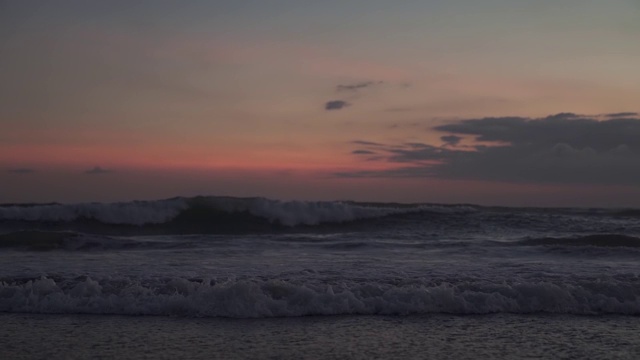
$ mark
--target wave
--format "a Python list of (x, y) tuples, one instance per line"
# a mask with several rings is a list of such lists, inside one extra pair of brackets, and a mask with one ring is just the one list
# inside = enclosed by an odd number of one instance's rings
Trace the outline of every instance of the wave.
[(44, 251), (72, 247), (70, 246), (79, 236), (79, 234), (72, 232), (56, 232), (34, 231), (19, 231), (5, 234), (0, 234), (0, 248), (17, 248), (34, 251)]
[(619, 234), (592, 234), (587, 236), (567, 237), (558, 238), (556, 237), (547, 237), (526, 239), (519, 242), (520, 245), (533, 246), (558, 246), (565, 247), (569, 246), (574, 247), (574, 246), (603, 247), (623, 247), (636, 248), (640, 247), (640, 238), (634, 236)]
[(96, 203), (28, 205), (24, 206), (16, 205), (8, 205), (0, 207), (0, 221), (6, 221), (53, 222), (70, 222), (78, 220), (94, 220), (107, 224), (119, 224), (138, 225), (163, 223), (175, 217), (182, 211), (188, 208), (188, 202), (181, 198), (156, 201), (137, 201), (121, 203)]
[(491, 283), (487, 282), (433, 283), (425, 280), (402, 283), (356, 282), (345, 282), (330, 284), (308, 284), (279, 280), (249, 279), (192, 279), (176, 278), (159, 280), (109, 279), (94, 279), (85, 276), (72, 279), (45, 277), (34, 279), (6, 279), (0, 282), (0, 312), (142, 315), (171, 315), (175, 316), (249, 318), (360, 314), (365, 315), (399, 315), (445, 313), (450, 314), (527, 313), (585, 314), (640, 314), (640, 281), (636, 276), (601, 279), (567, 280), (563, 282), (541, 281)]
[(188, 248), (195, 246), (193, 242), (188, 239), (179, 242), (169, 241), (164, 241), (158, 238), (150, 239), (113, 237), (100, 235), (85, 234), (71, 231), (48, 231), (26, 230), (0, 234), (0, 249), (10, 249), (26, 251), (86, 251), (121, 250), (164, 249)]
[[(0, 250), (5, 249), (42, 252), (47, 251), (61, 251), (156, 250), (219, 246), (225, 244), (229, 238), (214, 235), (146, 236), (137, 236), (125, 237), (88, 234), (71, 231), (23, 230), (0, 234)], [(345, 251), (375, 249), (423, 249), (431, 247), (467, 247), (469, 242), (453, 242), (449, 241), (444, 243), (437, 241), (425, 242), (415, 242), (380, 240), (370, 240), (364, 241), (352, 238), (348, 239), (322, 234), (304, 233), (306, 234), (281, 234), (259, 238), (251, 238), (260, 240), (256, 245), (268, 246), (275, 243), (277, 247), (283, 244), (294, 244), (306, 247), (310, 250), (317, 248), (326, 250)]]
[(192, 198), (177, 198), (155, 201), (139, 201), (115, 203), (54, 204), (21, 206), (17, 205), (0, 206), (0, 224), (11, 225), (19, 230), (21, 225), (43, 230), (74, 230), (91, 233), (124, 234), (130, 232), (131, 227), (144, 228), (147, 233), (192, 233), (259, 232), (299, 226), (313, 226), (323, 224), (339, 224), (353, 222), (358, 220), (379, 218), (391, 215), (425, 211), (444, 213), (474, 211), (473, 207), (465, 206), (379, 204), (371, 204), (348, 202), (281, 201), (260, 198), (207, 197), (196, 197)]

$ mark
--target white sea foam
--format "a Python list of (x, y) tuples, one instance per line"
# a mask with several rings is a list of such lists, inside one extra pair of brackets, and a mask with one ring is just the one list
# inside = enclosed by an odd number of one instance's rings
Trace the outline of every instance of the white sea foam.
[(250, 318), (317, 315), (361, 314), (389, 314), (400, 315), (438, 313), (461, 314), (513, 313), (608, 314), (640, 314), (640, 291), (636, 284), (611, 279), (607, 282), (593, 281), (579, 281), (563, 283), (548, 282), (502, 283), (476, 283), (404, 285), (379, 284), (374, 282), (344, 284), (295, 284), (277, 280), (229, 280), (221, 282), (197, 281), (175, 278), (158, 283), (127, 280), (96, 280), (89, 278), (79, 281), (68, 281), (43, 278), (16, 284), (0, 282), (0, 312), (117, 314), (140, 315), (180, 315), (184, 316)]

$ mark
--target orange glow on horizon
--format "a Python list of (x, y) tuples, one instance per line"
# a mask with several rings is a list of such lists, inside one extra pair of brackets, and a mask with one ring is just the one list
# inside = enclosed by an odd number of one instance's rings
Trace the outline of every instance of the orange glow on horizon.
[(383, 162), (365, 162), (346, 151), (338, 150), (319, 150), (298, 152), (279, 150), (279, 151), (255, 149), (242, 152), (232, 148), (225, 148), (204, 153), (198, 148), (190, 148), (175, 146), (129, 146), (112, 147), (104, 145), (89, 146), (85, 145), (63, 145), (18, 145), (4, 146), (0, 154), (0, 164), (18, 167), (30, 166), (57, 167), (88, 167), (99, 166), (112, 169), (164, 169), (168, 170), (193, 169), (210, 170), (217, 169), (251, 171), (293, 171), (323, 173), (364, 170), (388, 170), (392, 167)]

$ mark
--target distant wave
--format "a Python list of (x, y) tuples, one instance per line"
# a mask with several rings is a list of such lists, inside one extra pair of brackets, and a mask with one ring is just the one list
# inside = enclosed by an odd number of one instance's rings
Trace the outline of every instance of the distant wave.
[(344, 282), (329, 284), (309, 284), (273, 279), (193, 279), (175, 278), (159, 280), (113, 279), (95, 279), (84, 276), (75, 278), (42, 277), (35, 279), (5, 279), (0, 282), (0, 312), (147, 315), (171, 315), (175, 316), (249, 318), (320, 315), (368, 314), (399, 315), (440, 313), (457, 314), (519, 313), (597, 314), (640, 314), (640, 284), (637, 276), (621, 276), (604, 279), (566, 279), (562, 281), (533, 280), (516, 282), (463, 281), (458, 283), (434, 283), (426, 280), (410, 281), (405, 284), (369, 281), (363, 282)]
[(79, 220), (93, 220), (107, 224), (121, 224), (138, 225), (162, 223), (175, 217), (182, 211), (188, 208), (189, 204), (186, 199), (177, 198), (168, 200), (152, 201), (138, 201), (119, 203), (92, 203), (70, 204), (17, 205), (9, 205), (0, 207), (0, 221), (17, 220), (36, 222), (69, 222)]
[[(66, 231), (21, 230), (5, 233), (0, 233), (0, 250), (6, 249), (17, 251), (32, 251), (36, 252), (57, 251), (71, 252), (76, 251), (103, 251), (116, 250), (120, 251), (135, 250), (141, 250), (182, 249), (186, 248), (220, 246), (231, 238), (208, 234), (202, 235), (142, 236), (113, 236)], [(424, 249), (430, 247), (467, 247), (469, 242), (454, 242), (448, 241), (443, 243), (436, 240), (427, 242), (378, 240), (342, 239), (335, 237), (306, 233), (304, 234), (281, 234), (259, 238), (261, 246), (286, 243), (307, 247), (310, 249), (321, 249), (339, 251), (354, 251), (372, 249)]]
[(85, 251), (118, 250), (161, 249), (170, 249), (191, 247), (193, 244), (187, 239), (181, 242), (175, 242), (163, 241), (160, 239), (150, 239), (113, 237), (101, 235), (86, 234), (69, 231), (51, 231), (25, 230), (0, 234), (0, 249), (8, 249), (30, 251)]
[(593, 235), (560, 238), (552, 237), (534, 238), (522, 240), (520, 243), (521, 245), (540, 246), (579, 246), (602, 247), (627, 247), (636, 248), (640, 247), (640, 238), (632, 236), (619, 234), (591, 234)]
[(272, 230), (284, 227), (303, 226), (313, 226), (321, 224), (338, 224), (399, 214), (428, 211), (443, 213), (475, 210), (469, 206), (410, 205), (390, 204), (370, 204), (346, 202), (279, 201), (261, 198), (203, 197), (179, 198), (155, 201), (138, 201), (119, 203), (53, 204), (21, 206), (17, 205), (0, 206), (0, 223), (27, 223), (31, 228), (51, 230), (74, 230), (92, 233), (118, 234), (119, 232), (126, 233), (126, 226), (145, 227), (151, 234), (155, 229), (159, 233), (210, 233), (243, 231), (247, 232)]
[(44, 251), (63, 248), (78, 237), (78, 234), (71, 232), (55, 232), (33, 231), (20, 231), (4, 234), (0, 234), (0, 248), (17, 248), (36, 251)]
[(623, 210), (619, 210), (614, 212), (614, 215), (628, 217), (640, 217), (640, 209), (625, 209)]

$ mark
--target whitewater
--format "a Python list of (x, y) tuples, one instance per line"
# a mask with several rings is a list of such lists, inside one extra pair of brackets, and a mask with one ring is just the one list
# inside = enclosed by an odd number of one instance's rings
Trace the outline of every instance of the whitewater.
[[(215, 352), (241, 339), (221, 346), (219, 329), (238, 336), (253, 327), (272, 329), (259, 334), (244, 353), (235, 348), (225, 350), (226, 358), (263, 357), (276, 341), (291, 341), (301, 332), (317, 332), (332, 324), (333, 344), (343, 344), (356, 330), (375, 339), (390, 323), (395, 333), (422, 340), (406, 353), (429, 347), (436, 357), (472, 358), (478, 353), (450, 350), (438, 335), (459, 331), (451, 322), (482, 332), (510, 329), (518, 334), (533, 332), (538, 340), (548, 337), (550, 322), (566, 343), (581, 341), (592, 344), (607, 343), (585, 355), (610, 359), (616, 341), (635, 345), (634, 331), (640, 324), (640, 211), (633, 209), (515, 208), (466, 205), (283, 201), (265, 198), (201, 197), (115, 203), (57, 204), (0, 204), (0, 319), (4, 319), (0, 331), (24, 335), (22, 350), (37, 346), (25, 339), (33, 324), (42, 324), (52, 332), (68, 319), (91, 319), (83, 323), (88, 334), (109, 326), (131, 330), (130, 338), (145, 333), (150, 344), (159, 339), (152, 337), (158, 323), (198, 339), (209, 338), (203, 348), (217, 344)], [(503, 354), (491, 347), (486, 353), (492, 357), (536, 357), (535, 349), (517, 355), (519, 335), (513, 335), (507, 347), (500, 338), (483, 339), (483, 343), (503, 346)], [(404, 355), (385, 344), (362, 341), (362, 352), (348, 353), (350, 358), (395, 357)], [(600, 338), (577, 339), (586, 323), (599, 328)], [(315, 353), (298, 353), (303, 358), (332, 358), (320, 349)], [(616, 357), (636, 358), (638, 347), (628, 347)], [(476, 333), (455, 334), (457, 341), (469, 341)], [(23, 358), (38, 358), (49, 353), (26, 351)], [(269, 355), (276, 358), (296, 352), (291, 348)], [(552, 353), (560, 357), (565, 349), (559, 344)], [(206, 320), (206, 331), (192, 328)], [(166, 355), (182, 356), (165, 347)], [(136, 357), (115, 352), (112, 356)], [(211, 358), (211, 352), (204, 352), (202, 358)], [(523, 331), (522, 322), (532, 324)], [(373, 346), (379, 352), (366, 353)]]

